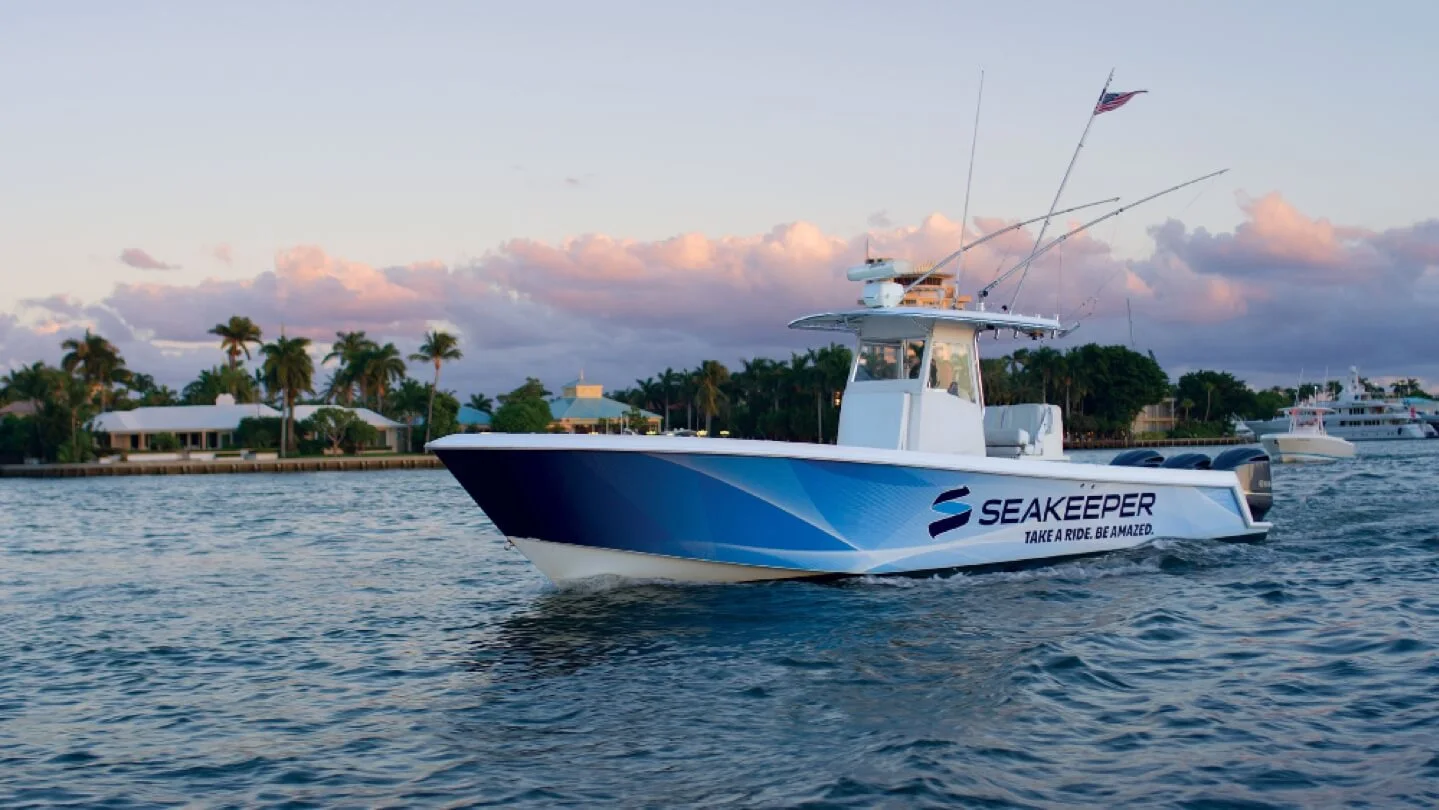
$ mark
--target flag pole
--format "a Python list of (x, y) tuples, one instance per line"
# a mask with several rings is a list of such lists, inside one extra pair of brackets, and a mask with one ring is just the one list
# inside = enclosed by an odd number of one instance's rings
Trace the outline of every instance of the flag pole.
[[(1050, 213), (1043, 221), (1030, 255), (1026, 258), (1026, 262), (1032, 261), (1042, 242), (1051, 218), (1075, 165), (1097, 113), (1099, 103), (1104, 97), (1112, 81), (1114, 70), (1112, 68), (1098, 98), (1093, 106), (1080, 139), (1073, 153), (1050, 208)], [(1028, 264), (1021, 274), (1008, 309), (1013, 310), (1027, 273)]]

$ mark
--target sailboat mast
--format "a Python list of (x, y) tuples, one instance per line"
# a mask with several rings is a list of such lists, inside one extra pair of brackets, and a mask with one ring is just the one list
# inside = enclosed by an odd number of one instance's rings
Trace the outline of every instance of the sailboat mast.
[[(979, 125), (984, 81), (984, 71), (980, 70), (979, 84), (967, 175), (965, 196), (961, 220), (960, 244), (964, 245), (964, 238), (967, 227), (971, 188)], [(958, 289), (962, 283), (964, 256), (962, 252), (957, 260), (956, 269), (955, 288)]]
[[(1039, 249), (1051, 219), (1082, 149), (1098, 109), (1098, 102), (1090, 107), (1090, 113), (1083, 131), (1051, 204), (1050, 211), (1041, 225), (1030, 255), (1025, 261), (1032, 261)], [(1017, 282), (1015, 291), (1008, 308), (1012, 311), (1028, 271), (1025, 272)], [(1098, 98), (1102, 100), (1112, 81), (1114, 71), (1112, 68)]]

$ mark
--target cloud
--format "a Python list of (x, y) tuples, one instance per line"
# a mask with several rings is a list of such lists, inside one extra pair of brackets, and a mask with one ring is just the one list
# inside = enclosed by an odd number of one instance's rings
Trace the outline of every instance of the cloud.
[(121, 262), (131, 267), (148, 270), (170, 270), (179, 269), (179, 265), (168, 264), (160, 261), (152, 256), (147, 252), (138, 248), (127, 248), (120, 253), (119, 258)]
[(872, 213), (868, 216), (867, 222), (870, 227), (877, 228), (889, 228), (894, 224), (887, 211), (882, 209)]
[[(298, 246), (276, 254), (274, 269), (243, 280), (209, 279), (195, 283), (123, 283), (93, 306), (60, 296), (26, 302), (35, 311), (9, 326), (9, 337), (0, 337), (0, 362), (8, 362), (87, 323), (122, 336), (133, 367), (138, 356), (180, 373), (175, 386), (223, 358), (206, 329), (238, 313), (255, 319), (270, 338), (280, 330), (328, 343), (337, 331), (364, 330), (409, 352), (432, 324), (451, 324), (460, 334), (466, 358), (445, 370), (446, 384), (464, 392), (509, 390), (531, 373), (556, 385), (579, 371), (616, 387), (671, 366), (688, 368), (709, 357), (736, 366), (742, 357), (781, 356), (832, 337), (786, 330), (783, 324), (803, 314), (854, 305), (858, 287), (844, 280), (844, 268), (863, 260), (866, 238), (875, 254), (926, 262), (947, 255), (959, 241), (959, 223), (937, 213), (915, 226), (890, 227), (870, 234), (834, 235), (806, 222), (785, 223), (759, 234), (714, 237), (692, 232), (652, 242), (591, 233), (554, 243), (514, 238), (478, 260), (454, 265), (428, 260), (384, 268), (333, 255), (318, 246)], [(1137, 348), (1151, 349), (1172, 374), (1197, 367), (1232, 369), (1261, 382), (1293, 380), (1299, 372), (1360, 365), (1368, 376), (1411, 376), (1439, 380), (1439, 360), (1430, 359), (1434, 307), (1439, 304), (1439, 221), (1375, 232), (1336, 224), (1301, 213), (1278, 194), (1241, 202), (1246, 219), (1231, 233), (1209, 233), (1173, 219), (1150, 228), (1154, 251), (1139, 261), (1120, 260), (1107, 243), (1082, 233), (1044, 256), (1029, 272), (1017, 308), (1084, 321), (1069, 342), (1128, 342), (1127, 300), (1132, 307)], [(972, 293), (1029, 252), (1035, 234), (1022, 229), (994, 239), (964, 257), (963, 290)], [(986, 301), (991, 307), (1010, 302), (1018, 279), (1009, 279)], [(974, 221), (982, 234), (999, 229), (1009, 221), (982, 217)], [(1010, 343), (986, 342), (988, 355), (1009, 351)]]
[(217, 245), (212, 249), (211, 254), (215, 259), (228, 266), (233, 266), (233, 254), (232, 247), (226, 243), (222, 243)]

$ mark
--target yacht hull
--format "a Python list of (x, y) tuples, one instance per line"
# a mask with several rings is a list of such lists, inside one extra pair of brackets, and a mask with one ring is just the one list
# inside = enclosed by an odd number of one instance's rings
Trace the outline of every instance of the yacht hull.
[(732, 582), (834, 575), (897, 574), (1024, 562), (1133, 548), (1160, 538), (1249, 540), (1265, 536), (1270, 525), (1254, 520), (1234, 472), (1134, 468), (946, 455), (865, 448), (716, 439), (636, 437), (461, 435), (435, 441), (429, 445), (500, 531), (548, 577), (558, 582), (602, 576), (689, 581)]
[(1325, 435), (1284, 433), (1263, 435), (1260, 439), (1260, 443), (1273, 461), (1279, 463), (1330, 462), (1352, 457), (1357, 453), (1353, 444), (1341, 438)]

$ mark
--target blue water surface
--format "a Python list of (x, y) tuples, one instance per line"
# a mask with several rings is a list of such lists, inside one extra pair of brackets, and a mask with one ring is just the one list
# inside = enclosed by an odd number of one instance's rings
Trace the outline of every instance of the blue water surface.
[(1353, 464), (1276, 468), (1275, 533), (1262, 544), (1173, 543), (1017, 573), (753, 585), (554, 588), (502, 540), (445, 471), (420, 471), (0, 481), (0, 805), (35, 805), (825, 807), (1331, 807), (1429, 807), (1439, 798), (1439, 441), (1363, 445)]

